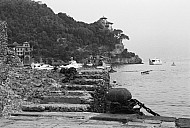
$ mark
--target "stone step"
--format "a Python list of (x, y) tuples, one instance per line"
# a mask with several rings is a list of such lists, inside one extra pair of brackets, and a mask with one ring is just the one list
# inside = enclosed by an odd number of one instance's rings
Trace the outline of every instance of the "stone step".
[(83, 78), (88, 79), (103, 79), (105, 77), (103, 75), (99, 74), (94, 74), (90, 75), (86, 74), (78, 74), (74, 77), (81, 79), (85, 79)]
[(51, 92), (47, 95), (50, 96), (92, 96), (90, 95), (94, 92), (92, 91), (78, 90), (71, 90), (67, 91), (49, 91)]
[(96, 87), (97, 86), (91, 85), (85, 85), (71, 84), (65, 84), (67, 85), (62, 85), (62, 87), (66, 88), (68, 91), (73, 90), (79, 90), (90, 91), (94, 91)]
[(80, 69), (79, 74), (85, 75), (83, 74), (88, 75), (101, 74), (106, 74), (104, 73), (106, 72), (101, 69), (92, 69), (88, 70), (87, 68), (87, 70), (83, 69), (85, 70), (81, 70)]
[(92, 91), (78, 90), (70, 90), (66, 92), (67, 94), (65, 95), (72, 96), (92, 96), (90, 95), (94, 92)]
[(176, 126), (179, 128), (190, 128), (190, 118), (180, 118), (176, 120)]
[(44, 99), (40, 101), (41, 104), (56, 103), (63, 103), (78, 104), (89, 104), (92, 100), (91, 96), (89, 95), (87, 96), (43, 96), (42, 99)]
[(66, 95), (67, 92), (65, 91), (50, 91), (48, 95), (51, 96), (61, 96)]
[(86, 104), (32, 104), (30, 105), (23, 105), (22, 107), (22, 111), (27, 112), (88, 112), (90, 109), (90, 105)]
[(105, 82), (103, 79), (75, 79), (73, 80), (72, 81), (73, 84), (88, 85), (97, 85), (102, 83)]

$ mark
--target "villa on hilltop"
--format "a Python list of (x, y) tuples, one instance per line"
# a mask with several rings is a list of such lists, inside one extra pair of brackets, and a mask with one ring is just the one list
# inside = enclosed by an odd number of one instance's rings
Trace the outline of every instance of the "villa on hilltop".
[(112, 31), (113, 31), (112, 24), (114, 24), (108, 21), (107, 22), (107, 18), (103, 16), (104, 17), (102, 17), (98, 20), (99, 24), (100, 22), (101, 24), (104, 28), (105, 29)]
[[(112, 28), (113, 23), (108, 21), (106, 17), (102, 16), (104, 17), (102, 17), (98, 20), (99, 24), (100, 22), (101, 24), (104, 28), (104, 29), (108, 30), (113, 31), (113, 26)], [(120, 42), (116, 44), (115, 45), (115, 49), (111, 52), (113, 56), (120, 54), (124, 51), (124, 46), (122, 42), (122, 40), (120, 40)]]

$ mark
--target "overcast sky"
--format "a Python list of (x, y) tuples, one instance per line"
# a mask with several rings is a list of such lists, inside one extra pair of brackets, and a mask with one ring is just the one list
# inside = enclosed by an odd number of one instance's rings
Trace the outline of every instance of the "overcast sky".
[(44, 3), (46, 3), (48, 7), (52, 8), (55, 13), (62, 12), (72, 17), (77, 21), (82, 21), (88, 23), (92, 23), (97, 20), (101, 17), (104, 16), (108, 18), (108, 21), (113, 22), (113, 28), (123, 30), (130, 38), (129, 42), (128, 40), (124, 41), (125, 47), (130, 51), (134, 52), (140, 56), (145, 61), (149, 58), (155, 58), (153, 57), (162, 58), (190, 58), (190, 0), (40, 0)]

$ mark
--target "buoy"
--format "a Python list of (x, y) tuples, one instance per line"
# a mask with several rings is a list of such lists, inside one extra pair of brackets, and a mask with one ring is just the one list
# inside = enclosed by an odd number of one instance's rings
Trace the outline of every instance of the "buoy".
[(174, 62), (173, 62), (171, 66), (176, 66)]

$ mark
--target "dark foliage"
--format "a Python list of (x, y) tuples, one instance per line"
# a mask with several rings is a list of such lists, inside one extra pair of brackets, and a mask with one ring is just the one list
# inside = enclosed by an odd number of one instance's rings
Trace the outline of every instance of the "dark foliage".
[(121, 54), (120, 56), (124, 58), (128, 58), (135, 57), (135, 53), (129, 52), (128, 52), (126, 48)]
[(17, 42), (22, 43), (26, 41), (30, 42), (34, 49), (33, 54), (36, 58), (40, 56), (45, 58), (50, 57), (57, 59), (65, 60), (69, 60), (71, 56), (75, 56), (75, 60), (80, 60), (84, 58), (90, 54), (102, 54), (98, 50), (99, 46), (104, 46), (108, 47), (108, 52), (113, 50), (116, 43), (117, 43), (122, 39), (129, 39), (129, 37), (122, 33), (122, 30), (115, 30), (111, 32), (103, 29), (99, 22), (95, 22), (91, 24), (76, 21), (65, 13), (60, 13), (56, 14), (45, 4), (44, 4), (30, 0), (0, 0), (0, 20), (5, 20), (8, 24), (8, 34), (9, 38), (8, 39), (9, 43)]

